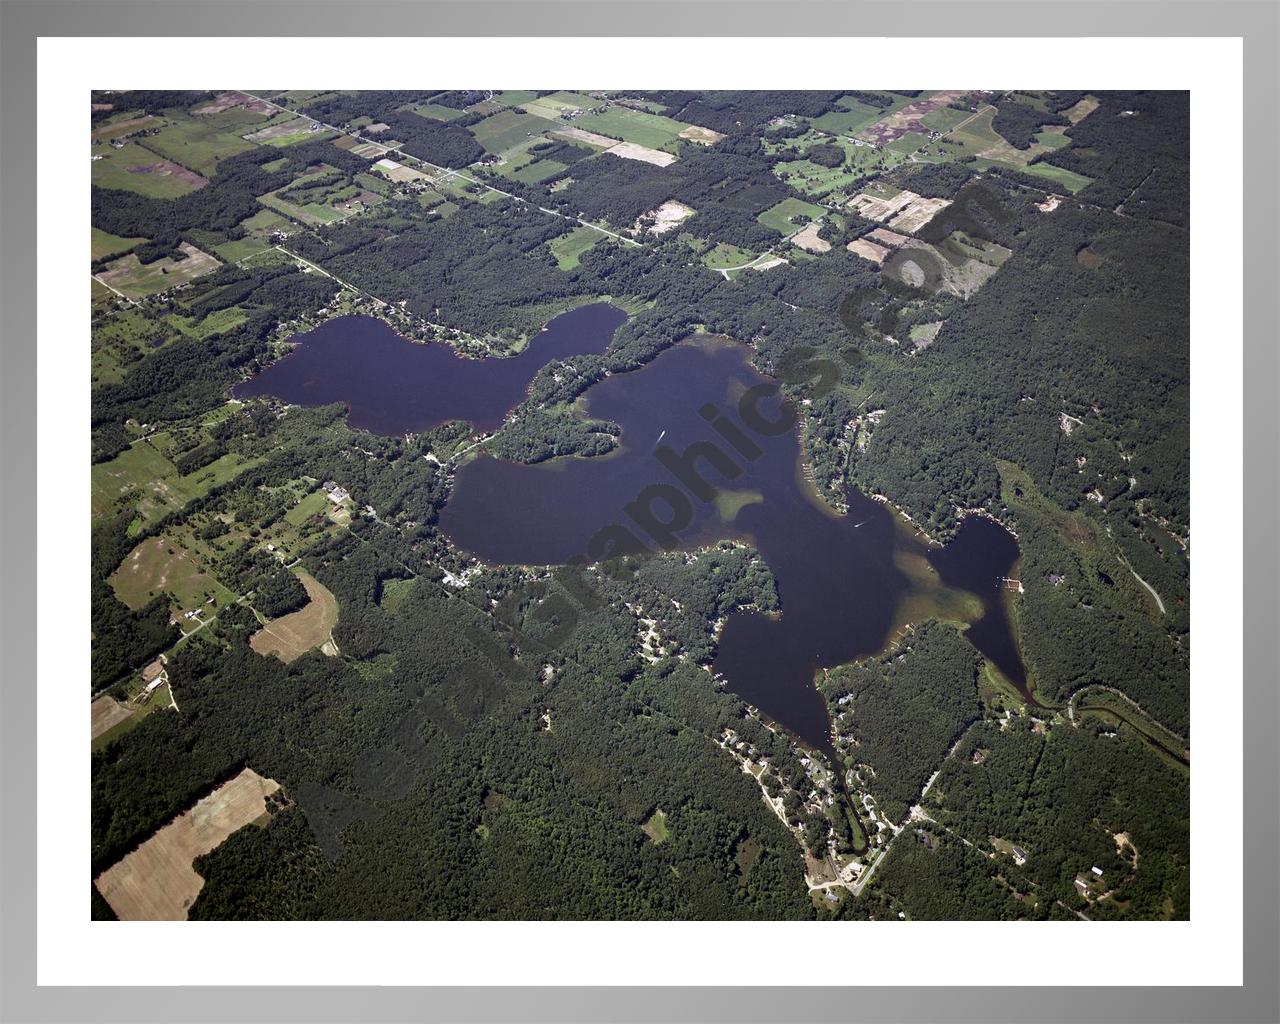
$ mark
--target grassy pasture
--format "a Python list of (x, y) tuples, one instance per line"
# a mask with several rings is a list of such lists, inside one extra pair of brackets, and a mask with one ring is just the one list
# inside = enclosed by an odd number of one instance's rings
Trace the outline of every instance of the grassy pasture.
[(570, 270), (578, 266), (582, 254), (609, 237), (601, 232), (587, 226), (580, 226), (571, 232), (551, 240), (548, 244), (561, 270)]
[[(187, 194), (206, 183), (203, 177), (192, 173), (182, 174), (182, 168), (170, 169), (155, 153), (143, 148), (131, 139), (118, 149), (105, 145), (93, 145), (92, 150), (91, 179), (94, 185), (103, 188), (130, 191), (153, 198), (168, 199)], [(152, 168), (158, 164), (163, 166), (145, 173), (141, 168)]]
[(787, 236), (802, 226), (795, 218), (802, 215), (806, 216), (811, 220), (817, 220), (826, 212), (823, 207), (792, 197), (788, 197), (762, 213), (757, 217), (757, 221)]
[(727, 243), (719, 243), (702, 255), (701, 259), (704, 266), (716, 270), (738, 267), (751, 262), (758, 258), (759, 254), (750, 251)]
[(411, 105), (405, 109), (424, 117), (439, 121), (449, 122), (465, 115), (464, 110), (433, 103)]
[(512, 172), (508, 177), (530, 184), (536, 184), (546, 180), (567, 169), (567, 165), (553, 160), (537, 160), (526, 164)]
[(942, 106), (934, 109), (921, 118), (921, 122), (927, 127), (935, 131), (945, 132), (950, 130), (970, 116), (970, 112), (958, 110), (948, 106)]
[(676, 148), (680, 133), (690, 126), (667, 117), (632, 108), (613, 105), (601, 114), (589, 114), (576, 119), (574, 123), (585, 130), (617, 138), (651, 148), (672, 150)]
[(504, 106), (520, 106), (537, 98), (537, 91), (531, 90), (507, 90), (494, 95), (494, 102)]
[(123, 500), (136, 500), (136, 512), (143, 523), (153, 522), (169, 512), (184, 507), (188, 502), (205, 495), (213, 487), (230, 480), (246, 469), (258, 464), (261, 459), (249, 459), (230, 453), (185, 476), (179, 475), (175, 466), (148, 439), (137, 441), (113, 460), (94, 465), (91, 470), (91, 507), (94, 518), (107, 515)]
[(216, 258), (184, 241), (178, 248), (185, 256), (178, 260), (168, 255), (148, 264), (142, 264), (135, 254), (129, 253), (113, 261), (95, 275), (105, 284), (131, 298), (140, 298), (166, 291), (216, 270), (220, 265)]
[(306, 495), (292, 508), (283, 517), (285, 521), (294, 526), (300, 526), (313, 516), (326, 513), (331, 504), (326, 494), (321, 491), (313, 491)]
[[(180, 612), (203, 608), (209, 613), (234, 600), (236, 596), (206, 573), (188, 551), (171, 538), (162, 536), (147, 539), (137, 546), (108, 579), (118, 598), (133, 610), (140, 609), (158, 595), (164, 594), (170, 597)], [(210, 597), (214, 600), (213, 606), (208, 604)]]
[(145, 241), (143, 237), (126, 238), (114, 235), (97, 228), (92, 228), (91, 241), (91, 257), (94, 261), (124, 252)]
[[(174, 114), (166, 118), (166, 123), (158, 134), (146, 137), (142, 143), (144, 147), (163, 158), (174, 161), (207, 177), (212, 174), (222, 159), (254, 148), (254, 144), (240, 137), (246, 123), (243, 118), (229, 117), (228, 115), (251, 113), (245, 110), (234, 108), (219, 114), (196, 117)], [(255, 123), (264, 120), (261, 115), (253, 114), (251, 118)]]
[(826, 113), (817, 118), (810, 119), (809, 123), (815, 128), (830, 134), (853, 134), (878, 120), (882, 113), (880, 108), (868, 105), (847, 96), (837, 101), (840, 109)]
[(559, 120), (561, 112), (590, 109), (600, 105), (601, 101), (580, 93), (560, 91), (551, 94), (526, 101), (520, 105), (531, 114), (553, 120)]
[(545, 132), (559, 126), (558, 122), (529, 114), (520, 114), (512, 110), (502, 110), (473, 125), (469, 129), (481, 146), (489, 153), (500, 154), (531, 143)]

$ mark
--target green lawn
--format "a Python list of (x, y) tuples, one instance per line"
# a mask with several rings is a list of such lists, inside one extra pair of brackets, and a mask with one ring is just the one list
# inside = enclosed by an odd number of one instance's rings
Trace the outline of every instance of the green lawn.
[(326, 512), (331, 504), (326, 494), (322, 491), (313, 491), (305, 496), (298, 504), (285, 513), (284, 520), (294, 526), (301, 526), (305, 521), (318, 513)]
[(599, 243), (609, 238), (601, 232), (589, 227), (581, 226), (566, 234), (553, 239), (548, 244), (561, 270), (570, 270), (578, 266), (581, 255)]
[(802, 214), (810, 220), (816, 220), (823, 216), (826, 211), (823, 207), (792, 197), (788, 197), (758, 216), (757, 221), (787, 236), (803, 226), (794, 219)]

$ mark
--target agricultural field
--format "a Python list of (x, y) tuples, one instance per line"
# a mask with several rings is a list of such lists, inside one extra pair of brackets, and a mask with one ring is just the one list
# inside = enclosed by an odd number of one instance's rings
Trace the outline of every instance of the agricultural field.
[(265, 208), (240, 222), (239, 227), (245, 231), (244, 237), (233, 241), (222, 243), (213, 247), (214, 255), (226, 262), (238, 262), (271, 247), (274, 243), (269, 238), (276, 230), (289, 234), (296, 230), (294, 223), (277, 211)]
[(614, 104), (602, 113), (587, 114), (576, 119), (574, 123), (585, 130), (649, 148), (672, 150), (676, 149), (682, 133), (691, 126), (663, 116)]
[(530, 114), (550, 120), (560, 120), (563, 113), (571, 113), (575, 111), (589, 110), (602, 105), (603, 101), (584, 94), (560, 91), (523, 102), (519, 105)]
[(92, 151), (91, 178), (93, 184), (101, 188), (131, 191), (157, 199), (169, 199), (184, 195), (208, 184), (207, 178), (188, 168), (162, 158), (130, 139), (119, 148), (104, 144), (94, 144)]
[(143, 237), (123, 238), (113, 235), (95, 227), (92, 231), (91, 252), (91, 260), (96, 261), (124, 252), (145, 241)]
[(520, 114), (513, 110), (502, 110), (471, 126), (469, 130), (484, 149), (491, 154), (504, 154), (522, 149), (541, 140), (542, 134), (558, 127), (561, 122), (547, 119), (529, 114)]
[(333, 594), (306, 572), (299, 570), (297, 574), (304, 586), (310, 599), (309, 603), (301, 609), (265, 623), (262, 629), (250, 638), (250, 645), (258, 654), (275, 656), (287, 663), (292, 662), (308, 651), (319, 648), (327, 655), (337, 654), (331, 633), (338, 620), (338, 604)]
[(232, 108), (220, 113), (204, 116), (187, 115), (175, 112), (166, 115), (164, 125), (157, 134), (143, 137), (139, 144), (162, 159), (170, 160), (207, 178), (215, 171), (219, 162), (225, 158), (254, 148), (254, 143), (240, 137), (250, 125), (264, 121), (263, 115), (240, 108)]
[(829, 112), (818, 117), (809, 119), (809, 123), (818, 130), (831, 135), (852, 135), (878, 120), (884, 114), (882, 109), (868, 105), (846, 95), (836, 102), (842, 109)]
[(805, 222), (820, 219), (826, 212), (825, 208), (796, 198), (787, 198), (759, 215), (756, 220), (784, 235), (789, 235), (801, 227)]
[(141, 298), (167, 291), (213, 272), (221, 265), (217, 259), (188, 242), (181, 242), (177, 250), (184, 255), (180, 259), (173, 256), (166, 256), (144, 265), (135, 254), (130, 253), (114, 261), (94, 276), (105, 285), (129, 298)]
[(236, 454), (230, 453), (185, 476), (179, 474), (174, 464), (156, 448), (156, 435), (136, 441), (117, 458), (92, 466), (92, 510), (95, 517), (107, 516), (121, 503), (133, 503), (139, 521), (144, 524), (156, 521), (169, 512), (183, 508), (188, 502), (204, 495), (213, 487), (230, 480), (260, 460), (246, 460)]
[(536, 184), (544, 181), (562, 172), (567, 169), (567, 165), (554, 160), (534, 160), (525, 162), (509, 171), (505, 168), (499, 169), (505, 176), (529, 184)]
[(180, 618), (187, 612), (199, 610), (207, 616), (235, 599), (235, 595), (207, 573), (179, 543), (168, 537), (158, 536), (144, 541), (130, 553), (108, 580), (119, 599), (132, 609), (140, 609), (161, 593), (171, 598), (176, 615)]
[(581, 255), (600, 243), (610, 241), (609, 237), (602, 232), (588, 226), (579, 226), (569, 233), (551, 240), (548, 245), (557, 262), (558, 267), (562, 270), (571, 270), (578, 266)]
[(268, 799), (281, 788), (275, 781), (246, 768), (240, 774), (227, 781), (159, 831), (130, 854), (98, 876), (94, 884), (120, 920), (184, 920), (205, 882), (192, 866), (195, 859), (216, 849), (226, 838), (249, 824), (265, 824), (269, 817)]

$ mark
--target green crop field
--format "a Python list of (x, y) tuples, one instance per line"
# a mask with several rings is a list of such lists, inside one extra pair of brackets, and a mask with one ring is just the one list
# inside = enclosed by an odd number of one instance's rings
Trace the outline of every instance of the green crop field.
[(823, 216), (826, 211), (823, 207), (791, 197), (788, 197), (756, 217), (758, 221), (784, 235), (788, 235), (803, 226), (793, 218), (803, 215), (810, 220), (815, 220)]
[(552, 160), (538, 160), (527, 163), (507, 176), (517, 180), (531, 184), (539, 183), (565, 170), (568, 165)]

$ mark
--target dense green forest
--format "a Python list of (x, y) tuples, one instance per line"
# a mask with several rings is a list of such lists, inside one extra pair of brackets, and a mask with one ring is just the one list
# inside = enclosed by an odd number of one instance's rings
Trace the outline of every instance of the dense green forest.
[[(1098, 108), (1069, 125), (1081, 92), (991, 94), (995, 132), (1019, 149), (1050, 125), (1067, 141), (1025, 167), (975, 159), (895, 160), (817, 201), (781, 175), (800, 138), (814, 166), (838, 173), (848, 144), (820, 127), (857, 104), (884, 115), (923, 92), (674, 91), (589, 95), (592, 103), (666, 138), (667, 167), (565, 141), (486, 90), (272, 94), (278, 102), (352, 136), (245, 146), (240, 123), (206, 184), (169, 200), (135, 189), (93, 187), (91, 221), (149, 267), (187, 241), (220, 256), (210, 274), (133, 301), (94, 298), (92, 685), (121, 699), (136, 694), (139, 669), (164, 651), (173, 702), (94, 744), (91, 860), (96, 875), (246, 765), (282, 784), (286, 806), (196, 861), (204, 882), (192, 918), (968, 919), (1189, 917), (1189, 210), (1186, 93), (1091, 93)], [(1018, 534), (1017, 591), (1008, 601), (1033, 700), (1002, 684), (957, 625), (902, 610), (916, 624), (882, 652), (819, 675), (838, 763), (798, 742), (711, 672), (725, 620), (741, 609), (785, 618), (789, 599), (749, 537), (693, 551), (561, 567), (483, 565), (437, 528), (462, 466), (477, 448), (510, 463), (612, 457), (621, 427), (583, 414), (579, 398), (699, 332), (735, 338), (796, 405), (808, 479), (835, 510), (857, 492), (884, 498), (933, 541), (949, 540), (967, 510), (985, 509)], [(548, 362), (491, 438), (464, 421), (395, 437), (352, 429), (341, 404), (299, 408), (268, 397), (232, 402), (232, 388), (288, 354), (293, 336), (335, 315), (377, 315), (416, 343), (451, 344), (467, 359), (521, 351), (556, 314), (606, 298), (629, 313), (603, 352)], [(185, 640), (175, 586), (130, 608), (107, 582), (139, 543), (162, 535), (230, 593)], [(863, 187), (951, 201), (912, 234), (924, 282), (846, 248), (882, 226), (846, 204)], [(333, 657), (312, 649), (288, 663), (249, 648), (262, 622), (308, 606), (308, 595), (289, 566), (308, 572), (337, 599)], [(95, 128), (134, 113), (189, 119), (211, 93), (113, 93)], [(889, 846), (869, 886), (831, 901), (805, 883)], [(770, 214), (784, 201), (817, 221), (825, 252), (797, 249)], [(391, 181), (352, 150), (374, 139), (424, 178)], [(561, 93), (531, 92), (523, 102), (567, 128), (580, 114)], [(632, 225), (670, 199), (696, 212), (659, 235)], [(1041, 163), (1091, 179), (1073, 196), (1034, 171)], [(480, 125), (498, 113), (518, 126), (501, 145)], [(961, 292), (942, 283), (983, 263), (980, 286)], [(676, 133), (668, 121), (720, 133), (703, 142)], [(116, 249), (93, 263), (94, 274), (121, 273)], [(94, 917), (113, 916), (95, 889)]]

